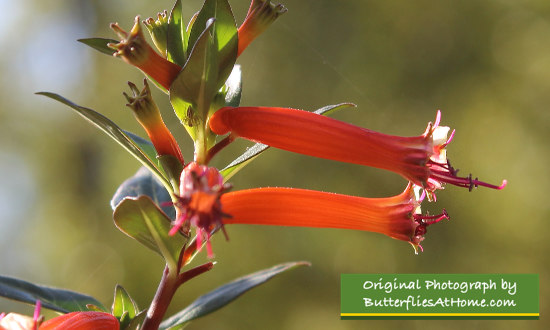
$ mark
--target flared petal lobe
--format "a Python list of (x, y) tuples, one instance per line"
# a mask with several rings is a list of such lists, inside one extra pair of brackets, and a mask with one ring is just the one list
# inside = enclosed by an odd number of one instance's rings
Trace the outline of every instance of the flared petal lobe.
[(399, 195), (386, 198), (364, 198), (309, 190), (289, 188), (262, 188), (243, 190), (224, 194), (221, 199), (224, 209), (231, 217), (224, 220), (224, 224), (249, 224), (350, 229), (376, 232), (384, 234), (393, 238), (409, 242), (416, 248), (423, 239), (427, 226), (432, 223), (424, 221), (425, 216), (420, 215), (420, 202), (411, 184)]

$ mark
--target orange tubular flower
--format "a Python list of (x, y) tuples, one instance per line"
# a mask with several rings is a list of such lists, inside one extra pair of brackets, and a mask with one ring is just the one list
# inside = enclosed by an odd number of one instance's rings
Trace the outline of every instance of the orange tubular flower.
[(147, 133), (159, 156), (166, 155), (171, 155), (177, 158), (183, 166), (184, 160), (181, 151), (176, 141), (164, 122), (161, 116), (160, 111), (154, 102), (152, 98), (146, 78), (144, 81), (144, 89), (140, 92), (136, 85), (130, 82), (128, 83), (133, 95), (131, 96), (125, 93), (123, 93), (129, 103), (127, 104), (133, 111), (136, 118)]
[(142, 31), (138, 15), (135, 19), (135, 23), (129, 34), (125, 31), (116, 23), (112, 23), (111, 27), (119, 36), (122, 40), (117, 44), (109, 44), (109, 47), (117, 51), (112, 55), (121, 57), (126, 62), (138, 68), (158, 83), (168, 91), (171, 84), (181, 70), (180, 66), (171, 62), (157, 54), (147, 42)]
[(232, 216), (224, 220), (224, 224), (250, 224), (350, 229), (376, 232), (384, 234), (393, 238), (409, 242), (417, 251), (426, 232), (426, 227), (443, 219), (449, 218), (446, 212), (436, 216), (425, 216), (421, 214), (420, 205), (423, 197), (418, 198), (418, 188), (415, 192), (410, 183), (402, 194), (386, 198), (364, 198), (309, 190), (289, 188), (262, 188), (250, 189), (224, 194), (221, 199), (224, 211)]
[(442, 188), (443, 182), (471, 189), (478, 186), (483, 186), (495, 189), (502, 189), (506, 184), (505, 180), (500, 187), (467, 177), (458, 177), (456, 170), (452, 168), (447, 160), (445, 148), (454, 134), (447, 140), (448, 127), (439, 126), (440, 116), (439, 110), (435, 124), (429, 123), (424, 134), (414, 137), (402, 137), (383, 134), (313, 113), (296, 109), (261, 107), (243, 107), (235, 108), (227, 107), (219, 110), (210, 118), (210, 127), (215, 134), (225, 134), (230, 132), (234, 135), (282, 149), (317, 157), (375, 167), (392, 171), (400, 174), (413, 183), (426, 189), (431, 200), (434, 190)]
[(89, 311), (91, 312), (74, 312), (62, 315), (42, 323), (38, 330), (72, 329), (75, 330), (118, 330), (120, 326), (118, 320), (113, 315), (106, 313)]
[(238, 55), (240, 55), (249, 44), (259, 35), (274, 21), (281, 15), (288, 11), (282, 4), (272, 4), (270, 0), (252, 0), (246, 18), (238, 30)]

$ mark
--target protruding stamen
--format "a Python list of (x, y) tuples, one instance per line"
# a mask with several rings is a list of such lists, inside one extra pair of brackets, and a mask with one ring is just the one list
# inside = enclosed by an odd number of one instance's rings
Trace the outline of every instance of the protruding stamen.
[(440, 182), (448, 183), (457, 186), (467, 188), (471, 191), (474, 188), (481, 186), (493, 189), (500, 190), (506, 186), (507, 182), (505, 179), (499, 186), (491, 184), (481, 181), (477, 178), (473, 179), (471, 174), (466, 177), (461, 177), (457, 176), (458, 170), (453, 168), (450, 164), (450, 161), (447, 161), (447, 164), (443, 164), (439, 163), (429, 160), (427, 165), (430, 167), (431, 173), (430, 177)]
[(427, 227), (434, 224), (439, 222), (444, 219), (450, 219), (450, 217), (445, 209), (443, 209), (441, 214), (436, 215), (432, 216), (428, 215), (416, 214), (413, 215), (414, 220), (418, 223), (418, 225), (415, 230), (415, 236), (421, 236), (425, 235), (427, 231)]

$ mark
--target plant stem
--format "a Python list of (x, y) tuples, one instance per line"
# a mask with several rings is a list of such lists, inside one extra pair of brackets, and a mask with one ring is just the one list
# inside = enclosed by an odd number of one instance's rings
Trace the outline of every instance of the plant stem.
[(178, 275), (170, 272), (168, 265), (166, 265), (158, 288), (154, 298), (147, 312), (146, 318), (142, 326), (141, 330), (157, 330), (176, 291), (178, 287)]

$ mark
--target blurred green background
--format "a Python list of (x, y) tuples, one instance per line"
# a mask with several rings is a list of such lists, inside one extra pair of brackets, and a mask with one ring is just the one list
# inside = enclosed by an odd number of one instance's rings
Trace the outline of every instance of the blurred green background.
[[(433, 213), (445, 206), (453, 220), (429, 228), (421, 255), (416, 256), (408, 244), (374, 233), (343, 230), (242, 226), (228, 226), (230, 241), (215, 236), (213, 243), (217, 263), (214, 270), (184, 286), (175, 298), (170, 313), (182, 308), (201, 294), (239, 276), (286, 261), (309, 260), (313, 267), (293, 270), (252, 291), (220, 311), (192, 323), (188, 329), (355, 329), (359, 328), (456, 329), (497, 329), (546, 328), (550, 325), (543, 312), (550, 294), (548, 286), (550, 245), (548, 238), (549, 136), (550, 112), (550, 2), (545, 0), (439, 1), (383, 1), (285, 0), (288, 11), (240, 56), (244, 81), (243, 105), (283, 106), (313, 110), (328, 104), (355, 102), (359, 108), (341, 111), (333, 117), (392, 135), (420, 135), (439, 108), (443, 113), (442, 123), (456, 129), (456, 137), (447, 150), (453, 165), (494, 184), (508, 178), (509, 187), (499, 192), (481, 188), (472, 192), (451, 186), (438, 194), (438, 203), (422, 206)], [(75, 39), (96, 36), (114, 38), (108, 23), (117, 22), (129, 29), (136, 13), (144, 19), (172, 6), (172, 1), (0, 0), (0, 48), (0, 274), (87, 293), (110, 305), (115, 284), (120, 282), (144, 309), (153, 296), (163, 267), (157, 256), (115, 229), (108, 201), (119, 184), (138, 169), (138, 163), (121, 148), (66, 107), (33, 93), (41, 90), (59, 93), (78, 103), (101, 112), (125, 129), (144, 135), (121, 96), (127, 81), (141, 82), (142, 74), (136, 69), (78, 43)], [(340, 321), (339, 316), (339, 273), (540, 273), (541, 321)], [(383, 171), (270, 150), (233, 178), (234, 190), (260, 186), (291, 186), (369, 197), (392, 196), (402, 191), (406, 183), (400, 176)], [(186, 160), (192, 159), (192, 144), (172, 112), (164, 94), (154, 94), (170, 127), (180, 141)], [(215, 159), (214, 165), (222, 167), (251, 144), (240, 140)], [(32, 308), (0, 298), (0, 311), (31, 312)], [(238, 24), (243, 20), (250, 1), (232, 0)], [(185, 0), (187, 19), (202, 6), (200, 0)], [(203, 253), (195, 263), (207, 260)]]

